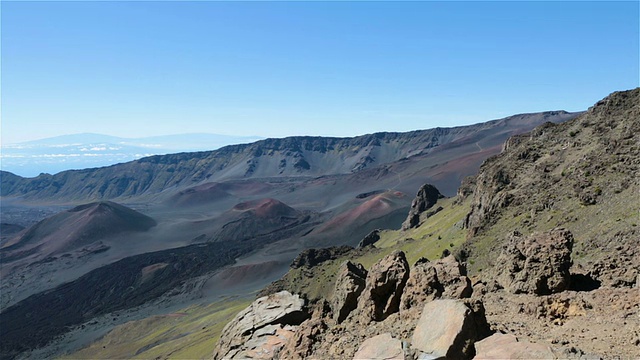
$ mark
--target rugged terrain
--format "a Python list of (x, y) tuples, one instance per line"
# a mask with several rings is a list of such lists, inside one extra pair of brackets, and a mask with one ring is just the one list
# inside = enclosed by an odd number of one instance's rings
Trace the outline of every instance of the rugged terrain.
[(469, 155), (473, 152), (459, 148), (468, 146), (476, 152), (498, 146), (511, 135), (525, 131), (545, 121), (561, 122), (578, 115), (560, 111), (518, 115), (507, 118), (474, 125), (451, 128), (439, 128), (403, 133), (379, 133), (350, 138), (304, 137), (293, 137), (281, 139), (268, 139), (248, 144), (227, 146), (215, 151), (152, 156), (134, 161), (101, 168), (60, 172), (54, 175), (44, 174), (34, 178), (23, 178), (4, 171), (1, 176), (2, 188), (1, 196), (8, 197), (18, 196), (23, 199), (50, 202), (64, 200), (68, 201), (123, 200), (138, 196), (160, 197), (169, 189), (179, 187), (185, 188), (200, 184), (219, 182), (234, 179), (257, 179), (273, 177), (282, 179), (356, 173), (360, 170), (374, 168), (378, 166), (417, 156), (422, 156), (453, 148), (459, 149), (442, 157), (441, 163), (462, 155)]
[[(402, 230), (378, 231), (368, 237), (370, 245), (347, 252), (339, 249), (303, 252), (285, 276), (262, 291), (259, 298), (226, 326), (212, 358), (441, 358), (637, 358), (640, 354), (640, 310), (638, 300), (640, 285), (639, 241), (640, 187), (637, 175), (640, 164), (640, 89), (611, 94), (578, 118), (559, 125), (545, 124), (506, 143), (502, 153), (485, 161), (476, 176), (465, 181), (456, 198), (441, 200), (429, 184), (420, 190)], [(262, 319), (247, 328), (243, 322), (247, 319)], [(262, 312), (256, 303), (269, 310)]]
[[(382, 133), (347, 139), (305, 137), (268, 140), (201, 153), (158, 156), (104, 168), (73, 171), (27, 179), (2, 172), (2, 197), (17, 208), (67, 206), (71, 209), (25, 228), (9, 228), (17, 235), (3, 237), (3, 293), (0, 320), (3, 325), (2, 357), (26, 356), (49, 357), (72, 350), (95, 339), (82, 333), (100, 335), (113, 346), (94, 344), (78, 353), (80, 357), (169, 356), (165, 342), (179, 340), (181, 352), (194, 357), (210, 356), (214, 339), (234, 313), (206, 303), (223, 304), (228, 295), (246, 295), (281, 277), (261, 293), (265, 295), (285, 290), (302, 296), (309, 319), (290, 325), (316, 332), (323, 324), (306, 328), (305, 322), (328, 318), (343, 321), (333, 336), (345, 342), (340, 355), (318, 343), (309, 345), (318, 356), (351, 356), (350, 349), (376, 332), (403, 339), (411, 334), (414, 322), (405, 317), (400, 328), (394, 330), (394, 322), (411, 307), (411, 319), (417, 320), (424, 299), (413, 292), (414, 300), (403, 300), (404, 286), (396, 287), (389, 304), (380, 307), (376, 295), (367, 302), (362, 297), (336, 314), (333, 294), (343, 261), (351, 260), (349, 270), (369, 286), (367, 276), (385, 267), (376, 263), (401, 249), (405, 258), (403, 281), (410, 283), (416, 266), (452, 253), (461, 264), (452, 279), (433, 282), (432, 298), (468, 298), (472, 284), (474, 297), (493, 286), (483, 276), (500, 255), (492, 252), (517, 231), (525, 237), (536, 231), (543, 233), (562, 225), (575, 237), (570, 278), (585, 284), (583, 288), (610, 286), (627, 289), (636, 279), (635, 247), (624, 247), (619, 262), (624, 271), (606, 267), (613, 256), (594, 253), (601, 240), (611, 246), (617, 238), (626, 245), (635, 234), (631, 218), (638, 186), (630, 174), (637, 170), (637, 134), (629, 138), (627, 129), (637, 128), (637, 108), (619, 99), (606, 113), (600, 103), (583, 115), (558, 112), (519, 115), (474, 126), (403, 133)], [(593, 151), (589, 166), (598, 166), (603, 143), (615, 144), (617, 174), (604, 181), (593, 167), (592, 182), (581, 188), (581, 182), (570, 183), (575, 195), (534, 211), (528, 197), (544, 199), (539, 193), (519, 194), (556, 173), (573, 179), (566, 170), (584, 155), (576, 150)], [(152, 329), (153, 320), (116, 326), (151, 314), (201, 314), (216, 321), (212, 330), (175, 333), (151, 331), (147, 340), (137, 339), (137, 348), (116, 338), (128, 327)], [(356, 246), (364, 238), (374, 246), (304, 255), (287, 274), (289, 262), (302, 250), (340, 245)], [(611, 201), (619, 205), (613, 212), (619, 220), (603, 219), (598, 230), (580, 227), (603, 213)], [(350, 321), (350, 312), (372, 309), (368, 328)], [(499, 314), (487, 299), (497, 292), (485, 291), (487, 320), (495, 330)], [(613, 131), (580, 130), (584, 123), (598, 122), (598, 115)], [(99, 224), (105, 206), (115, 216), (104, 229)], [(350, 338), (344, 334), (353, 326), (374, 330)], [(178, 316), (170, 322), (179, 328), (192, 328), (187, 319)], [(506, 187), (520, 202), (500, 203)], [(555, 150), (569, 140), (583, 141), (567, 151)], [(511, 136), (551, 120), (522, 138)], [(620, 184), (620, 191), (603, 191), (603, 184)], [(620, 97), (637, 97), (637, 92), (615, 94), (606, 101)], [(458, 188), (463, 178), (479, 169), (480, 173)], [(127, 219), (146, 219), (132, 222), (146, 226), (128, 227)], [(594, 144), (591, 140), (601, 133), (609, 137)], [(61, 232), (72, 222), (85, 226)], [(567, 222), (564, 214), (573, 213), (577, 220)], [(536, 144), (530, 156), (519, 154)], [(567, 190), (546, 182), (548, 189)], [(548, 152), (556, 154), (551, 168)], [(514, 161), (529, 160), (524, 167)], [(481, 308), (467, 304), (474, 313)], [(68, 216), (79, 213), (81, 221)], [(87, 201), (97, 202), (72, 208)], [(562, 197), (550, 192), (548, 198)], [(44, 303), (53, 304), (44, 312)], [(238, 304), (247, 304), (244, 296)]]

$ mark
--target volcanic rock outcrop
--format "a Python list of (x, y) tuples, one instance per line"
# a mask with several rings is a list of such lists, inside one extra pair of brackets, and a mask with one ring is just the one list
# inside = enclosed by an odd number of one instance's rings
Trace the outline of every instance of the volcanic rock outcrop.
[(421, 220), (421, 214), (434, 205), (438, 199), (445, 197), (438, 191), (436, 187), (430, 184), (424, 184), (419, 190), (416, 197), (412, 202), (409, 214), (402, 226), (403, 231), (418, 226)]
[(380, 241), (380, 229), (376, 229), (372, 231), (361, 240), (358, 245), (358, 248), (362, 248), (371, 245), (375, 244), (379, 239)]
[(337, 323), (342, 323), (353, 310), (357, 308), (358, 302), (358, 298), (364, 289), (368, 271), (360, 264), (354, 264), (347, 260), (341, 267), (334, 289), (334, 293), (331, 306), (334, 312), (334, 318)]
[(426, 261), (417, 263), (411, 270), (410, 276), (402, 297), (401, 310), (407, 310), (421, 304), (438, 298), (451, 299), (459, 299), (471, 297), (472, 289), (470, 279), (466, 275), (466, 269), (451, 255), (433, 262)]
[(525, 237), (518, 233), (511, 235), (497, 260), (495, 279), (504, 289), (515, 294), (524, 293), (543, 295), (560, 292), (568, 288), (571, 277), (569, 270), (572, 264), (571, 255), (574, 240), (571, 232), (565, 229), (555, 229), (546, 233), (536, 233)]
[(484, 309), (481, 303), (476, 304), (476, 310), (459, 300), (436, 300), (425, 304), (421, 316), (413, 333), (411, 344), (412, 348), (426, 354), (428, 358), (465, 359), (471, 358), (475, 354), (474, 342), (486, 336), (491, 332), (484, 316)]
[(366, 286), (359, 300), (358, 307), (361, 312), (361, 316), (366, 320), (382, 321), (391, 314), (399, 311), (401, 296), (409, 276), (409, 267), (404, 252), (400, 251), (396, 251), (382, 259), (369, 270), (366, 280)]
[(288, 340), (278, 355), (282, 359), (308, 358), (313, 352), (314, 345), (320, 341), (324, 333), (328, 328), (328, 316), (330, 309), (326, 301), (322, 301), (316, 306), (311, 318), (305, 321), (298, 327), (293, 335)]
[(287, 339), (292, 337), (296, 327), (309, 317), (305, 307), (305, 301), (298, 296), (285, 291), (277, 293), (260, 298), (255, 301), (248, 307), (237, 315), (223, 330), (220, 341), (214, 353), (214, 359), (241, 358), (273, 358), (284, 345)]
[(349, 246), (336, 246), (334, 247), (315, 249), (315, 248), (303, 250), (291, 263), (291, 268), (295, 269), (303, 267), (311, 268), (325, 261), (332, 260), (344, 255), (354, 249)]

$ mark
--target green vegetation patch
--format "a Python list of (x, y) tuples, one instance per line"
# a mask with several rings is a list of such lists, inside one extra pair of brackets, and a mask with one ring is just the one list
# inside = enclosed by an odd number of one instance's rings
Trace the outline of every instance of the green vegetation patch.
[(282, 279), (277, 282), (271, 290), (275, 291), (285, 289), (291, 292), (304, 294), (312, 301), (331, 298), (341, 264), (348, 260), (354, 263), (361, 263), (367, 270), (384, 257), (396, 250), (404, 251), (410, 264), (414, 264), (418, 259), (425, 257), (431, 260), (439, 259), (446, 248), (452, 252), (465, 241), (466, 231), (461, 225), (470, 208), (470, 199), (460, 204), (456, 203), (456, 198), (440, 199), (436, 205), (444, 208), (423, 222), (419, 227), (407, 231), (397, 230), (384, 230), (380, 232), (380, 239), (374, 246), (355, 250), (338, 259), (327, 261), (310, 268), (304, 267), (290, 270)]
[(224, 326), (239, 312), (251, 303), (252, 298), (222, 300), (208, 305), (195, 305), (172, 314), (154, 316), (144, 319), (126, 323), (115, 328), (99, 340), (86, 347), (72, 354), (63, 356), (62, 359), (149, 359), (162, 358), (185, 359), (206, 359), (210, 358)]

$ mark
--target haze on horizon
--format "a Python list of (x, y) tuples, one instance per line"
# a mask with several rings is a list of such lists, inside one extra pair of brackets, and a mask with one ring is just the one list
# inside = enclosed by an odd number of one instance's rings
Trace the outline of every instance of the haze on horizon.
[(380, 131), (403, 131), (476, 123), (520, 113), (553, 110), (581, 111), (611, 92), (639, 86), (639, 2), (135, 2), (22, 2), (2, 1), (2, 144), (6, 144), (76, 133), (98, 133), (129, 138), (188, 133), (210, 133), (240, 136), (280, 137), (298, 135), (351, 136)]

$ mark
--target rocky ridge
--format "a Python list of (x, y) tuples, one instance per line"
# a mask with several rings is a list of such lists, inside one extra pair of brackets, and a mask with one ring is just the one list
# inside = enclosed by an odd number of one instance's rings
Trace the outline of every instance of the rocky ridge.
[(211, 182), (222, 182), (230, 179), (299, 178), (353, 173), (419, 155), (425, 155), (445, 145), (490, 136), (502, 139), (512, 134), (527, 130), (544, 120), (560, 122), (573, 118), (578, 114), (559, 111), (516, 115), (506, 118), (468, 126), (449, 128), (440, 128), (402, 133), (378, 133), (349, 138), (336, 138), (303, 136), (263, 140), (248, 144), (233, 145), (210, 151), (152, 156), (129, 162), (100, 168), (65, 171), (54, 175), (42, 174), (34, 178), (23, 178), (4, 171), (0, 172), (0, 196), (13, 197), (35, 201), (65, 200), (70, 201), (122, 200), (140, 196), (156, 196), (168, 189), (182, 190)]
[[(637, 226), (632, 217), (623, 217), (630, 208), (637, 218), (638, 183), (636, 175), (640, 161), (640, 139), (634, 129), (640, 128), (640, 89), (612, 94), (575, 120), (560, 125), (546, 124), (525, 135), (512, 138), (504, 145), (503, 153), (484, 162), (478, 175), (465, 181), (458, 192), (457, 204), (470, 203), (470, 209), (462, 223), (468, 231), (467, 242), (450, 256), (432, 262), (423, 258), (410, 267), (403, 252), (394, 251), (367, 269), (355, 262), (344, 262), (330, 297), (312, 302), (313, 316), (301, 324), (273, 358), (383, 358), (387, 359), (474, 358), (566, 358), (570, 359), (631, 358), (640, 355), (640, 325), (637, 292), (640, 285)], [(418, 217), (417, 228), (429, 228), (428, 219)], [(376, 254), (375, 246), (358, 250)], [(415, 203), (430, 203), (419, 195)], [(398, 236), (414, 228), (405, 225)], [(495, 236), (496, 231), (510, 235)], [(586, 216), (585, 220), (576, 219), (578, 215)]]
[[(302, 310), (304, 303), (296, 296), (284, 291), (260, 298), (239, 314), (224, 330), (213, 359), (248, 357), (264, 359), (289, 358), (352, 358), (395, 359), (452, 358), (471, 359), (476, 353), (475, 343), (490, 336), (492, 332), (486, 317), (483, 301), (471, 298), (472, 290), (463, 265), (451, 256), (432, 262), (423, 259), (411, 268), (403, 252), (396, 251), (380, 260), (367, 272), (362, 265), (344, 262), (331, 299), (310, 304), (305, 313), (308, 319), (302, 322), (284, 322), (271, 315), (276, 312), (281, 318), (282, 309)], [(543, 345), (518, 343), (525, 346), (517, 351), (521, 354), (536, 354)], [(511, 348), (509, 344), (503, 346), (505, 352)], [(286, 304), (281, 303), (283, 298), (290, 299)], [(247, 318), (263, 320), (247, 322)], [(553, 263), (554, 270), (560, 270)]]

